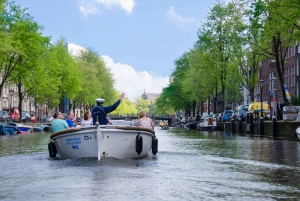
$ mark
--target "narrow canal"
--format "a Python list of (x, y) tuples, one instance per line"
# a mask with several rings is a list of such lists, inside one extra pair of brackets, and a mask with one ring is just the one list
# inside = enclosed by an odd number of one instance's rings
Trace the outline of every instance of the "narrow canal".
[(98, 161), (94, 159), (77, 159), (73, 160), (51, 159), (48, 155), (47, 145), (49, 141), (50, 133), (33, 133), (28, 135), (6, 136), (0, 136), (0, 200), (73, 200), (144, 200), (229, 200), (300, 200), (300, 145), (299, 141), (248, 136), (234, 135), (222, 132), (202, 132), (190, 130), (172, 129), (167, 131), (156, 128), (156, 132), (159, 142), (159, 151), (156, 157), (147, 157), (136, 160), (122, 160), (110, 158)]

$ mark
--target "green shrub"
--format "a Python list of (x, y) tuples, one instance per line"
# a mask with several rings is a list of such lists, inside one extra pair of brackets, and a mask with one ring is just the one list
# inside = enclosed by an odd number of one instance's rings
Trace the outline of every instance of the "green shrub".
[(291, 105), (294, 106), (300, 106), (300, 98), (296, 97), (292, 97), (290, 100)]

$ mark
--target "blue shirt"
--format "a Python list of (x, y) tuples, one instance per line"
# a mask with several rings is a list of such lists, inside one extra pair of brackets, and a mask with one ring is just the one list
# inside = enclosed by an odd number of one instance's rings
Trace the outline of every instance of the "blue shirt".
[(67, 122), (69, 127), (71, 128), (72, 127), (76, 127), (74, 123), (71, 119), (68, 118), (66, 121)]

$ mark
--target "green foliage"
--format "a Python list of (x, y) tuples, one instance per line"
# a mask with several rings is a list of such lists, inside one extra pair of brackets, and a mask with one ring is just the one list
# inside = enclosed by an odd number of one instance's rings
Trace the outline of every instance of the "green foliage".
[[(133, 103), (133, 102), (126, 98), (124, 98), (119, 106), (116, 110), (111, 113), (110, 114), (114, 116), (120, 116), (118, 115), (123, 114), (125, 117), (127, 114), (131, 115), (135, 114), (136, 116), (137, 112), (137, 109), (135, 107), (135, 103)], [(116, 90), (114, 90), (115, 98), (114, 100), (116, 101), (120, 96), (120, 93)]]
[(300, 106), (300, 97), (292, 97), (290, 100), (292, 106)]
[(140, 111), (143, 110), (147, 113), (149, 113), (149, 109), (150, 101), (148, 100), (144, 100), (143, 98), (139, 97), (140, 98), (136, 98), (135, 103), (136, 101), (136, 109), (138, 113)]

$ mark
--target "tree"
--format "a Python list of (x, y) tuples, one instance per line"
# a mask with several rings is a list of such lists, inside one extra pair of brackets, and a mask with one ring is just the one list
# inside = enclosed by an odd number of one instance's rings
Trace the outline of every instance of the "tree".
[[(194, 49), (202, 48), (214, 56), (214, 62), (211, 63), (211, 67), (216, 68), (218, 73), (221, 89), (221, 96), (223, 100), (225, 100), (226, 84), (226, 80), (228, 77), (228, 66), (236, 67), (236, 71), (238, 74), (238, 66), (233, 63), (236, 54), (243, 44), (243, 33), (245, 30), (245, 28), (242, 17), (242, 6), (237, 6), (237, 4), (233, 2), (226, 4), (222, 3), (217, 3), (210, 11), (207, 17), (207, 22), (200, 27), (198, 31), (198, 37), (199, 39), (196, 43)], [(221, 110), (224, 110), (225, 106), (225, 101), (223, 101)], [(227, 82), (227, 86), (229, 86), (231, 82)], [(231, 83), (232, 86), (236, 83)]]
[[(286, 104), (288, 103), (285, 92), (284, 86), (285, 82), (284, 78), (285, 70), (285, 61), (287, 52), (289, 47), (294, 46), (297, 39), (298, 32), (297, 25), (299, 22), (299, 17), (295, 18), (291, 18), (292, 15), (290, 14), (289, 10), (284, 10), (287, 1), (273, 0), (275, 1), (264, 1), (260, 0), (252, 4), (252, 9), (250, 13), (250, 19), (253, 25), (257, 27), (258, 36), (255, 41), (256, 48), (257, 52), (256, 53), (263, 56), (263, 57), (271, 60), (275, 60), (276, 66), (275, 70), (279, 78), (282, 94), (283, 99)], [(283, 20), (284, 17), (287, 20)], [(294, 10), (292, 13), (294, 14)]]
[(5, 30), (6, 46), (7, 47), (2, 49), (0, 69), (2, 77), (2, 81), (0, 85), (0, 91), (6, 83), (7, 84), (11, 85), (13, 84), (17, 85), (19, 97), (19, 109), (22, 113), (22, 102), (28, 91), (33, 89), (36, 76), (35, 72), (40, 66), (41, 61), (47, 50), (47, 48), (50, 43), (49, 37), (42, 36), (42, 27), (37, 24), (27, 12), (27, 8), (23, 9), (18, 6), (14, 6), (13, 2), (7, 4), (6, 11), (4, 11), (4, 16), (1, 20), (4, 22)]

